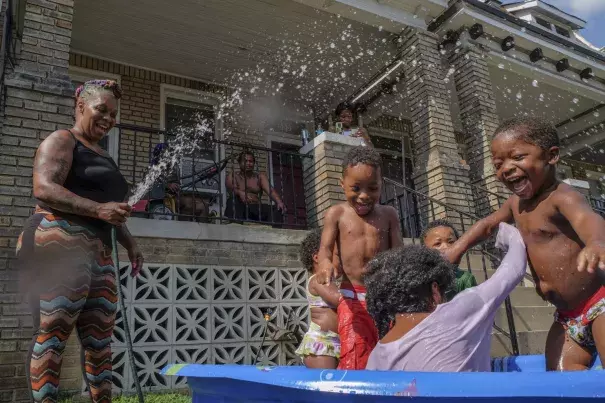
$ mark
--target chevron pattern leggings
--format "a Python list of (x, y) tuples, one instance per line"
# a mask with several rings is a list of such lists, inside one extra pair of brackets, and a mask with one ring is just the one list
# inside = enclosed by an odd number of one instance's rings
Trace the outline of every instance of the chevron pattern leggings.
[(27, 360), (26, 369), (32, 400), (43, 403), (58, 401), (58, 392), (63, 353), (70, 334), (76, 329), (83, 350), (82, 365), (93, 403), (111, 402), (112, 379), (111, 342), (117, 307), (117, 297), (116, 278), (110, 250), (89, 230), (42, 210), (38, 210), (27, 222), (17, 244), (17, 255), (23, 284), (28, 287), (35, 331)]

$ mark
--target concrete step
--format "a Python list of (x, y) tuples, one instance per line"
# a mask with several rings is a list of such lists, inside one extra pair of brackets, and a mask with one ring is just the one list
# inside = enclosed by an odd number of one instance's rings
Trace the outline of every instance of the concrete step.
[[(545, 345), (548, 333), (547, 329), (546, 331), (527, 331), (517, 332), (517, 337), (519, 348), (519, 352), (521, 355), (544, 354), (545, 350)], [(506, 336), (498, 332), (492, 332), (491, 355), (493, 357), (503, 357), (512, 355), (513, 353), (510, 341)]]
[(510, 296), (512, 305), (518, 307), (532, 307), (551, 306), (548, 302), (543, 300), (537, 293), (534, 287), (518, 287), (513, 290)]
[[(553, 322), (553, 314), (556, 308), (547, 306), (529, 307), (523, 307), (513, 306), (513, 313), (516, 332), (525, 331), (545, 331), (549, 330)], [(508, 332), (508, 324), (505, 307), (501, 306), (496, 313), (495, 320), (496, 325)]]

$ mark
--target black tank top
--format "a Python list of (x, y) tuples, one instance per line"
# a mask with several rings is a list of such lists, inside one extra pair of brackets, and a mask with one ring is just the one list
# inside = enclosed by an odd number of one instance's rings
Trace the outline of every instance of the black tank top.
[[(68, 130), (76, 142), (73, 152), (72, 165), (63, 186), (76, 195), (100, 203), (125, 201), (128, 191), (128, 184), (113, 159), (99, 154), (83, 144)], [(104, 243), (109, 246), (111, 242), (110, 237), (111, 225), (99, 219), (60, 212), (41, 204), (42, 208), (55, 212), (59, 216), (80, 225), (87, 227), (97, 234)]]

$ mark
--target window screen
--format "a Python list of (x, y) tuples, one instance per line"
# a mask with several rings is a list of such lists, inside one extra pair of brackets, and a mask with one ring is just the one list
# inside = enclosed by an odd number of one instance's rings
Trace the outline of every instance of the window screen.
[[(180, 166), (181, 185), (182, 191), (218, 191), (218, 182), (214, 180), (202, 180), (205, 169), (213, 165), (217, 159), (217, 153), (218, 147), (212, 141), (204, 142), (199, 139), (213, 140), (215, 136), (215, 114), (213, 105), (188, 101), (167, 97), (165, 107), (165, 120), (166, 140), (169, 141), (177, 135), (184, 136), (185, 145), (189, 137), (192, 142), (191, 147), (186, 147)], [(194, 138), (196, 139), (193, 145)]]

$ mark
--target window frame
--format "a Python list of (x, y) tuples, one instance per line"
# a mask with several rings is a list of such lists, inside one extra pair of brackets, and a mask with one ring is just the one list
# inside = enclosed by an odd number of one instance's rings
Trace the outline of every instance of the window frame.
[[(222, 140), (223, 136), (223, 127), (219, 112), (220, 100), (220, 94), (203, 91), (162, 83), (160, 86), (160, 128), (162, 132), (160, 135), (160, 143), (165, 141), (163, 131), (166, 131), (166, 110), (167, 100), (171, 98), (196, 104), (213, 106), (215, 122), (214, 136), (215, 140)], [(221, 194), (223, 199), (225, 195), (225, 183), (226, 175), (224, 169), (220, 174), (220, 178), (219, 189), (201, 189), (196, 192), (210, 194)], [(223, 144), (219, 144), (217, 148), (216, 157), (215, 161), (200, 159), (195, 161), (214, 163), (221, 161), (224, 157), (225, 149)], [(179, 168), (182, 169), (182, 162)]]
[[(97, 79), (107, 79), (116, 81), (121, 86), (121, 76), (117, 74), (109, 73), (101, 71), (83, 68), (69, 65), (68, 69), (68, 73), (71, 83), (75, 80), (84, 82)], [(109, 136), (108, 147), (107, 151), (116, 164), (119, 164), (120, 131), (116, 126), (107, 134)], [(118, 100), (118, 113), (116, 117), (116, 125), (120, 123), (121, 100)]]

